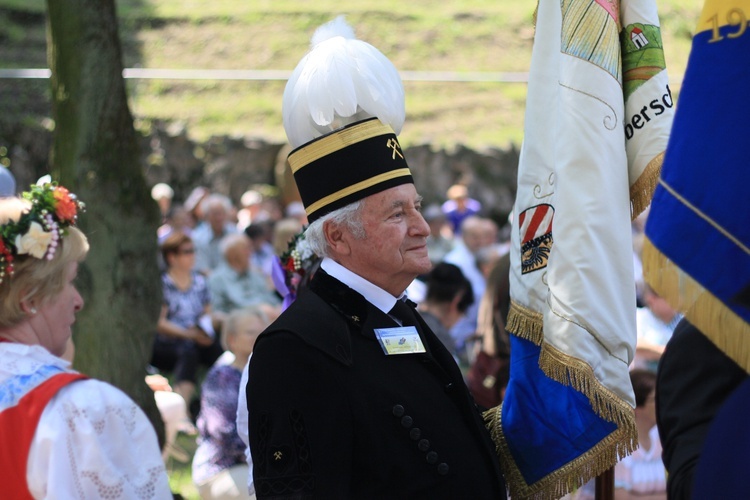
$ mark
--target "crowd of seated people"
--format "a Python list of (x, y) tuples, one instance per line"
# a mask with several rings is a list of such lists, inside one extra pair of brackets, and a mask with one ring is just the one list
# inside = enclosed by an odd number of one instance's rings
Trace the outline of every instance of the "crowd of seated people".
[[(163, 209), (164, 222), (158, 234), (163, 264), (164, 302), (155, 340), (153, 365), (169, 376), (174, 390), (201, 411), (194, 410), (191, 417), (199, 422), (199, 443), (211, 442), (207, 433), (208, 411), (217, 412), (216, 396), (211, 394), (209, 373), (233, 373), (247, 362), (247, 354), (230, 349), (235, 334), (228, 320), (243, 311), (245, 320), (259, 310), (258, 322), (273, 319), (281, 312), (283, 297), (276, 288), (272, 278), (280, 257), (289, 250), (289, 244), (306, 226), (305, 214), (298, 201), (283, 205), (276, 199), (267, 199), (258, 190), (250, 189), (236, 207), (228, 197), (199, 187), (184, 203), (172, 203)], [(417, 279), (407, 290), (409, 297), (418, 303), (421, 313), (457, 360), (469, 380), (478, 356), (495, 359), (496, 372), (469, 387), (478, 387), (475, 399), (494, 405), (501, 403), (509, 373), (510, 343), (505, 326), (510, 301), (508, 280), (509, 262), (509, 224), (489, 217), (478, 201), (471, 199), (465, 186), (452, 186), (446, 196), (446, 202), (427, 206), (422, 212), (430, 227), (427, 245), (434, 271)], [(634, 367), (654, 371), (672, 328), (681, 316), (663, 306), (663, 300), (641, 282), (638, 288), (638, 350)], [(211, 445), (202, 444), (193, 469), (201, 472), (194, 478), (204, 498), (214, 498), (209, 492), (205, 450)], [(231, 487), (230, 472), (221, 480), (225, 487)], [(213, 409), (202, 411), (209, 400)], [(220, 340), (222, 336), (228, 339), (223, 349)], [(638, 262), (638, 251), (634, 248), (634, 259)], [(226, 407), (236, 408), (236, 400)]]

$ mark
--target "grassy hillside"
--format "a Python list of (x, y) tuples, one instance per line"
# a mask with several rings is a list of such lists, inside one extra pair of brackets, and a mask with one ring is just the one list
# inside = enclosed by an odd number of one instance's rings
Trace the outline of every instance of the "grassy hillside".
[[(360, 38), (376, 46), (402, 71), (528, 72), (533, 36), (532, 18), (536, 3), (532, 0), (439, 2), (423, 0), (342, 1), (324, 0), (305, 2), (286, 0), (117, 0), (125, 67), (184, 69), (230, 69), (291, 70), (308, 49), (309, 40), (317, 25), (344, 13)], [(225, 134), (261, 137), (276, 141), (284, 141), (280, 112), (284, 81), (128, 80), (132, 109), (142, 127), (153, 119), (182, 122), (196, 139)], [(492, 146), (503, 147), (522, 138), (523, 117), (526, 88), (525, 83), (467, 82), (454, 83), (406, 81), (407, 121), (401, 137), (404, 144), (429, 143), (439, 146), (462, 144), (472, 147)], [(45, 67), (44, 0), (0, 0), (0, 68)], [(667, 63), (676, 91), (685, 68), (692, 31), (702, 4), (701, 0), (660, 0), (659, 5)], [(21, 105), (15, 94), (46, 88), (42, 82), (0, 80), (0, 106)], [(40, 104), (31, 98), (25, 109)]]

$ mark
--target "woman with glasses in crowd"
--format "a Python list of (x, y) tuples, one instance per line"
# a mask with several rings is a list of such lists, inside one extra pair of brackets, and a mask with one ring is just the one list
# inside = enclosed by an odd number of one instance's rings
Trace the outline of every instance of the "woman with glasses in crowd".
[(191, 238), (180, 231), (175, 231), (166, 238), (161, 245), (161, 252), (167, 270), (162, 274), (163, 302), (159, 319), (151, 364), (159, 369), (173, 372), (173, 390), (184, 398), (189, 405), (195, 392), (197, 380), (197, 370), (199, 365), (210, 367), (223, 352), (214, 331), (210, 303), (210, 295), (205, 277), (195, 270), (195, 247)]

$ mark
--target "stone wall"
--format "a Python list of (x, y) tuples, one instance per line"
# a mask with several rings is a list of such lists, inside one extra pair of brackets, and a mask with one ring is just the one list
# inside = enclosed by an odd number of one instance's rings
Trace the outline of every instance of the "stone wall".
[[(190, 139), (186, 130), (178, 125), (154, 123), (149, 131), (140, 135), (142, 162), (148, 185), (165, 182), (174, 188), (176, 201), (184, 200), (195, 186), (202, 185), (229, 196), (236, 203), (250, 186), (264, 184), (278, 187), (285, 202), (296, 198), (297, 194), (285, 161), (289, 149), (287, 145), (270, 143), (257, 139), (222, 136), (213, 137), (205, 142), (197, 142)], [(468, 184), (471, 197), (481, 201), (488, 215), (503, 224), (511, 210), (515, 196), (519, 152), (514, 146), (507, 149), (489, 148), (479, 151), (460, 146), (452, 150), (436, 149), (427, 144), (405, 148), (404, 152), (425, 205), (442, 202), (449, 186), (457, 182)], [(18, 126), (13, 129), (0, 132), (0, 150), (7, 159), (20, 187), (26, 186), (48, 172), (48, 157), (52, 142), (51, 132), (40, 128)]]

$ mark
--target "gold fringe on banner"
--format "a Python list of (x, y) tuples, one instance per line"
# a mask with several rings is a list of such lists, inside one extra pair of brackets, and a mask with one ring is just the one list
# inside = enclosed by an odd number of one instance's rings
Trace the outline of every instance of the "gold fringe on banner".
[(500, 459), (501, 467), (510, 491), (510, 497), (516, 499), (551, 500), (558, 499), (573, 491), (609, 469), (622, 458), (632, 453), (637, 448), (637, 433), (634, 420), (634, 411), (628, 405), (630, 416), (625, 419), (630, 423), (619, 427), (587, 452), (533, 484), (527, 484), (516, 464), (505, 439), (502, 428), (502, 404), (483, 413), (485, 423), (496, 446), (496, 451)]
[(540, 367), (548, 377), (566, 386), (570, 386), (587, 397), (597, 415), (625, 429), (628, 435), (632, 435), (637, 441), (637, 434), (632, 407), (600, 383), (589, 364), (579, 359), (566, 354), (546, 342), (541, 347), (539, 362)]
[(532, 342), (538, 346), (542, 344), (544, 338), (543, 331), (543, 314), (523, 306), (512, 300), (508, 315), (506, 330), (519, 338)]
[(650, 204), (657, 184), (659, 179), (664, 158), (664, 151), (651, 160), (641, 174), (632, 185), (629, 190), (631, 203), (631, 220), (637, 218)]
[(527, 484), (515, 462), (502, 432), (502, 405), (486, 411), (483, 416), (496, 448), (512, 499), (558, 499), (614, 466), (619, 459), (632, 453), (637, 448), (637, 434), (633, 408), (610, 391), (597, 380), (591, 367), (586, 363), (562, 352), (544, 341), (543, 326), (543, 315), (513, 301), (509, 312), (507, 329), (519, 338), (523, 338), (541, 346), (539, 365), (547, 376), (582, 393), (588, 398), (593, 409), (599, 416), (616, 424), (618, 428), (587, 452), (533, 484)]
[(722, 351), (750, 374), (750, 325), (730, 309), (717, 297), (707, 290), (702, 285), (681, 269), (658, 249), (649, 239), (645, 237), (642, 260), (645, 279), (653, 289), (676, 309), (683, 313), (685, 317)]

